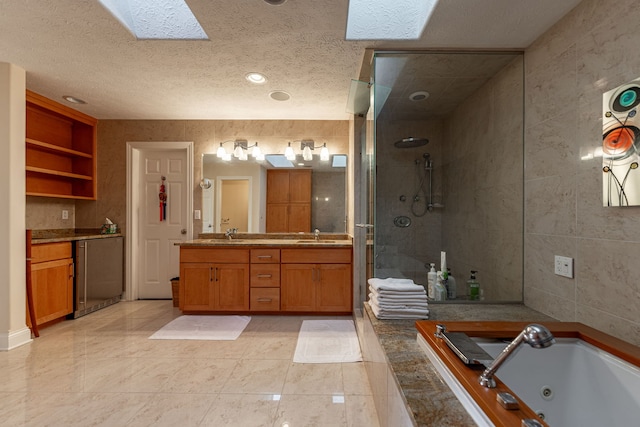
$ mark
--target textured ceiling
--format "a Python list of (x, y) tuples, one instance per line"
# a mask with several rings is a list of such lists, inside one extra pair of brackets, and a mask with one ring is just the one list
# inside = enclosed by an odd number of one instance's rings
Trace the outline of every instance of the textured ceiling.
[[(261, 0), (186, 0), (211, 41), (138, 41), (95, 0), (1, 0), (0, 5), (0, 61), (13, 63), (27, 70), (27, 88), (59, 101), (62, 95), (74, 95), (90, 103), (75, 108), (101, 119), (347, 119), (346, 106), (350, 80), (357, 77), (366, 47), (390, 49), (447, 48), (525, 48), (562, 16), (577, 4), (580, 0), (441, 0), (420, 40), (407, 42), (389, 41), (384, 42), (344, 41), (348, 4), (347, 0), (289, 0), (280, 6), (272, 6)], [(269, 79), (265, 85), (251, 85), (243, 78), (250, 70), (264, 73)], [(291, 94), (291, 100), (284, 102), (272, 100), (268, 95), (272, 90), (283, 90)]]

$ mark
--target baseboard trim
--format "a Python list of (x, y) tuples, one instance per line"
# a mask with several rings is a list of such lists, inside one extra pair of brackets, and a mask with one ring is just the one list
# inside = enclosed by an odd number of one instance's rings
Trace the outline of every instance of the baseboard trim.
[(21, 346), (28, 343), (32, 342), (31, 334), (31, 330), (27, 327), (20, 330), (5, 332), (0, 332), (0, 351), (8, 351)]

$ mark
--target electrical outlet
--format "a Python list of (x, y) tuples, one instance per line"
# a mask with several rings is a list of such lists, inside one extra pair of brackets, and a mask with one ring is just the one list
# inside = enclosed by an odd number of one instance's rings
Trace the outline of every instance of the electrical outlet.
[(555, 258), (555, 263), (554, 274), (562, 276), (569, 278), (573, 278), (573, 258), (560, 256), (556, 255)]
[(194, 210), (194, 219), (198, 220), (201, 219), (201, 211), (199, 210)]
[(67, 210), (62, 210), (62, 219), (65, 220), (69, 219), (69, 211)]

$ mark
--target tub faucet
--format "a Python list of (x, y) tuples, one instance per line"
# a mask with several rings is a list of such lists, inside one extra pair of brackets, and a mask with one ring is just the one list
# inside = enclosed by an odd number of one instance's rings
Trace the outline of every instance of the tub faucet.
[(535, 348), (545, 348), (550, 346), (555, 343), (554, 337), (546, 327), (538, 324), (530, 324), (510, 343), (504, 349), (485, 370), (479, 379), (480, 384), (488, 388), (496, 388), (496, 383), (493, 376), (505, 360), (511, 356), (523, 341)]
[(319, 240), (320, 235), (320, 231), (317, 227), (314, 231), (314, 240), (317, 241)]
[(236, 234), (237, 234), (238, 230), (237, 228), (229, 228), (231, 229), (227, 229), (225, 233), (225, 237), (229, 240), (232, 240), (232, 236)]

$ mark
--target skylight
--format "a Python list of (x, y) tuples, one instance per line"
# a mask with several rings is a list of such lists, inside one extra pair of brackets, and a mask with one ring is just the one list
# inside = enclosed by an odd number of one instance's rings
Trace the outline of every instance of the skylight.
[(346, 35), (346, 40), (415, 40), (420, 38), (439, 0), (350, 0), (349, 4)]
[(139, 40), (152, 39), (158, 39), (165, 40), (169, 39), (190, 40), (209, 40), (207, 35), (184, 0), (98, 0), (102, 5), (124, 26)]

